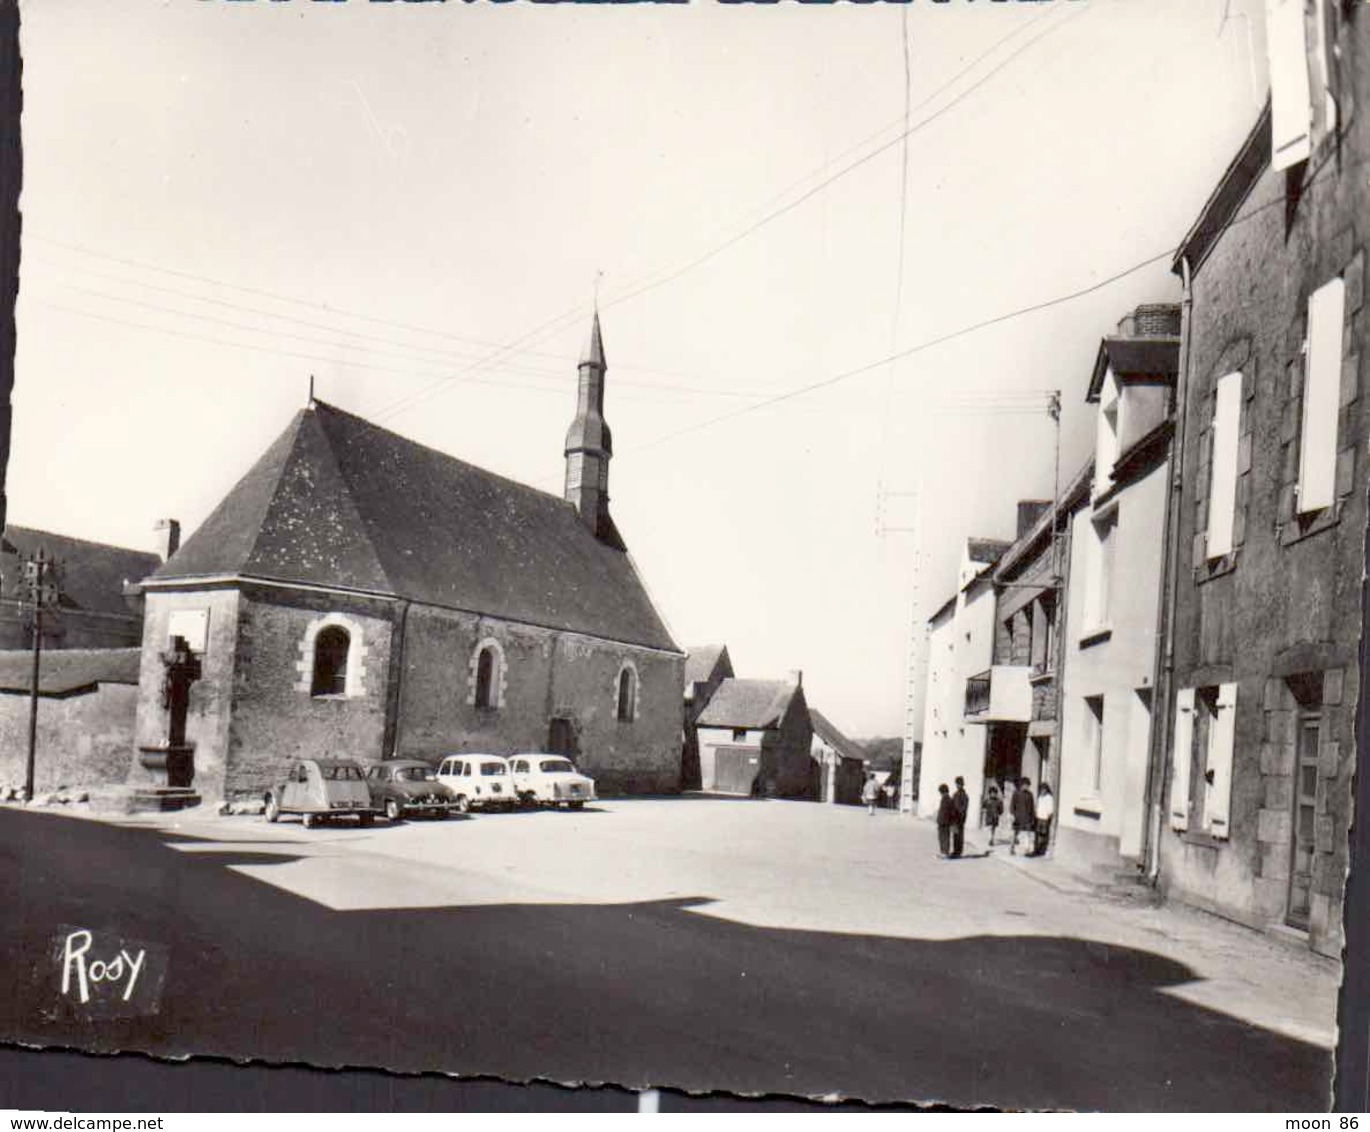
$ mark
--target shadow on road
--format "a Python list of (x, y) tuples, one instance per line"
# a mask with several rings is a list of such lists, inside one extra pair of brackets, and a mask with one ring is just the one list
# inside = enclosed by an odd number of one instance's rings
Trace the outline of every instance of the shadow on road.
[[(1195, 978), (1190, 968), (1156, 953), (1070, 938), (1025, 935), (919, 940), (754, 927), (690, 911), (710, 903), (706, 896), (617, 905), (517, 905), (338, 912), (233, 871), (228, 865), (287, 863), (299, 855), (233, 849), (178, 852), (155, 830), (0, 811), (0, 943), (14, 971), (35, 971), (0, 999), (0, 1035), (9, 1040), (178, 1056), (198, 1052), (227, 1057), (549, 1079), (809, 1095), (833, 1093), (876, 1101), (940, 1099), (961, 1106), (1310, 1111), (1326, 1107), (1331, 1054), (1160, 993)], [(86, 1024), (53, 1012), (60, 977), (49, 951), (61, 925), (85, 926), (167, 946), (170, 958), (159, 1013)]]

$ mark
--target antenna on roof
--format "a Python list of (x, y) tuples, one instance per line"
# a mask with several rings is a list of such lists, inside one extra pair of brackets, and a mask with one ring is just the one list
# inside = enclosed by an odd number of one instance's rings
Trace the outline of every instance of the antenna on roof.
[(604, 275), (603, 269), (597, 269), (595, 275), (593, 285), (593, 305), (596, 312), (598, 311), (598, 303), (600, 284)]
[(312, 408), (315, 402), (314, 387), (314, 376), (311, 372), (309, 376), (308, 394), (307, 407)]

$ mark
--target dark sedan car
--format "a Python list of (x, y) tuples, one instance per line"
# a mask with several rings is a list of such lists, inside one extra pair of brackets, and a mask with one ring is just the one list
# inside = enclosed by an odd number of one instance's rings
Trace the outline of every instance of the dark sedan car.
[(370, 765), (367, 769), (367, 781), (374, 803), (382, 807), (388, 819), (393, 822), (412, 815), (423, 814), (433, 817), (445, 817), (455, 805), (455, 796), (447, 787), (437, 781), (434, 767), (420, 760), (388, 760)]

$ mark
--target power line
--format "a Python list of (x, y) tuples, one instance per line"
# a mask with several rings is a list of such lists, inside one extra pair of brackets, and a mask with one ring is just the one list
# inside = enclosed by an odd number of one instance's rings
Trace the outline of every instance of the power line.
[(1174, 248), (1170, 248), (1090, 286), (981, 321), (903, 349), (888, 356), (789, 391), (761, 402), (710, 419), (665, 435), (627, 451), (642, 451), (714, 425), (829, 387), (871, 371), (892, 361), (913, 355), (990, 327), (1068, 302), (1092, 293), (1173, 255)]
[[(862, 166), (949, 111), (996, 75), (1026, 50), (1089, 9), (1080, 8), (1064, 17), (1014, 51), (978, 80), (932, 114), (903, 131), (898, 136), (836, 172), (789, 203), (768, 213), (743, 230), (659, 279), (648, 276), (648, 282), (601, 304), (601, 309), (607, 309), (675, 281), (814, 197), (821, 191)], [(585, 306), (579, 305), (538, 326), (504, 349), (513, 350), (529, 339), (537, 340), (546, 332), (555, 332), (568, 318), (584, 314)], [(406, 411), (430, 395), (441, 391), (441, 382), (402, 398), (382, 410), (378, 420), (385, 420)], [(1005, 37), (963, 69), (919, 105), (927, 105), (995, 51), (1009, 37)]]

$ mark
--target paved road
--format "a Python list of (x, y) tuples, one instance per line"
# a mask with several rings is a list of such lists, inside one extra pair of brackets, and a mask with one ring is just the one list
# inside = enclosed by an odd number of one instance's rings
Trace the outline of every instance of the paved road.
[[(1329, 1027), (1336, 980), (1327, 968), (1207, 917), (1110, 906), (1051, 888), (993, 859), (935, 862), (926, 824), (852, 809), (785, 803), (686, 799), (605, 803), (598, 812), (513, 814), (358, 831), (209, 817), (113, 824), (0, 808), (0, 941), (17, 982), (0, 1003), (0, 1034), (21, 1040), (86, 1047), (497, 1075), (512, 1079), (596, 1082), (1023, 1107), (1301, 1111), (1326, 1108), (1332, 1055), (1313, 1039)], [(56, 1008), (58, 971), (48, 952), (65, 924), (167, 945), (170, 959), (158, 1014), (87, 1022)]]

